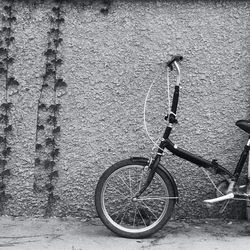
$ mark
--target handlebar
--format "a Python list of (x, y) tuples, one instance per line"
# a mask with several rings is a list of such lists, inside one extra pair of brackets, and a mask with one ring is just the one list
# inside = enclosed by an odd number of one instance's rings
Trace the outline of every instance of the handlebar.
[[(178, 63), (183, 60), (183, 56), (179, 55), (176, 55), (172, 57), (170, 61), (167, 62), (167, 67), (169, 67), (172, 72), (173, 68), (173, 64), (174, 65), (177, 71), (177, 80), (175, 86), (175, 90), (173, 95), (171, 111), (171, 113), (169, 109), (169, 123), (174, 124), (172, 123), (177, 123), (176, 115), (178, 103), (179, 95), (180, 74), (180, 68)], [(167, 75), (168, 87), (169, 89), (169, 74), (167, 71)], [(169, 107), (170, 105), (170, 100), (169, 102)], [(168, 95), (168, 99), (170, 98)]]
[(179, 65), (178, 63), (183, 60), (183, 56), (179, 55), (174, 55), (176, 56), (172, 56), (171, 60), (167, 62), (167, 67), (169, 67), (172, 72), (173, 68), (173, 63), (177, 71), (177, 79), (176, 86), (179, 86), (180, 82), (180, 74), (181, 74)]
[(172, 56), (171, 60), (167, 62), (167, 67), (169, 67), (172, 72), (173, 68), (173, 62), (176, 67), (178, 71), (179, 68), (177, 63), (183, 60), (183, 56), (179, 55), (175, 55), (173, 56)]

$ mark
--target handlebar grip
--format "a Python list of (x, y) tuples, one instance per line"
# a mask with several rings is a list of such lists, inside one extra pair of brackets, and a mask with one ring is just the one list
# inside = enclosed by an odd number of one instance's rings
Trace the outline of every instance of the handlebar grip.
[(171, 68), (169, 69), (172, 70), (173, 70), (173, 65), (171, 65), (175, 62), (179, 62), (183, 60), (183, 56), (179, 55), (176, 55), (172, 56), (171, 60), (167, 62), (167, 67)]

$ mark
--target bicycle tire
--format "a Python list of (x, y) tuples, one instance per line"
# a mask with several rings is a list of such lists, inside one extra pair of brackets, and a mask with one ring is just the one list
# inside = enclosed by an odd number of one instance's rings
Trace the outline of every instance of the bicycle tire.
[[(155, 233), (163, 227), (171, 217), (176, 200), (174, 196), (174, 188), (172, 183), (168, 176), (159, 168), (157, 168), (155, 175), (149, 187), (145, 191), (139, 199), (143, 199), (135, 201), (132, 198), (142, 185), (143, 181), (147, 175), (146, 169), (145, 167), (149, 164), (141, 159), (135, 160), (127, 159), (116, 163), (106, 170), (99, 179), (95, 192), (95, 202), (96, 210), (103, 224), (112, 231), (120, 236), (128, 238), (145, 238)], [(124, 171), (126, 171), (122, 178), (118, 176), (116, 180), (117, 173)], [(131, 177), (131, 173), (140, 173), (134, 178)], [(113, 185), (109, 186), (112, 181), (116, 181)], [(122, 214), (122, 218), (118, 216), (120, 211)], [(158, 212), (152, 209), (162, 209)], [(111, 208), (107, 208), (109, 203), (111, 204)], [(152, 196), (158, 194), (161, 196)], [(123, 214), (124, 207), (126, 209)]]

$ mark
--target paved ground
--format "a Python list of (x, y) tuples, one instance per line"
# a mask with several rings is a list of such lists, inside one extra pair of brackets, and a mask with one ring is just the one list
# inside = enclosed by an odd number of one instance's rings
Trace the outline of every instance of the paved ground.
[(193, 221), (189, 222), (179, 221), (174, 221), (170, 222), (159, 232), (150, 238), (141, 240), (134, 240), (117, 237), (107, 229), (97, 220), (93, 220), (89, 222), (83, 222), (79, 220), (70, 218), (66, 219), (40, 219), (0, 217), (0, 250), (42, 250), (46, 249), (53, 250), (94, 250), (98, 249), (111, 250), (135, 250), (140, 249), (151, 250), (176, 250), (174, 249), (193, 250), (236, 250), (250, 250), (250, 222), (213, 220)]

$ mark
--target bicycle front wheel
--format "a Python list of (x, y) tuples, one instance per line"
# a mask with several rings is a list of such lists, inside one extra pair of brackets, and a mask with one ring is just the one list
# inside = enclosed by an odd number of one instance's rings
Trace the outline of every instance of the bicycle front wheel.
[(138, 192), (148, 176), (147, 162), (139, 159), (135, 160), (127, 159), (113, 165), (102, 174), (97, 185), (95, 195), (95, 203), (97, 212), (104, 225), (117, 234), (123, 237), (134, 238), (144, 238), (156, 232), (163, 227), (170, 218), (173, 211), (176, 198), (174, 195), (174, 188), (170, 179), (160, 168), (157, 168), (155, 175), (150, 185), (138, 199), (134, 198), (136, 193)]

